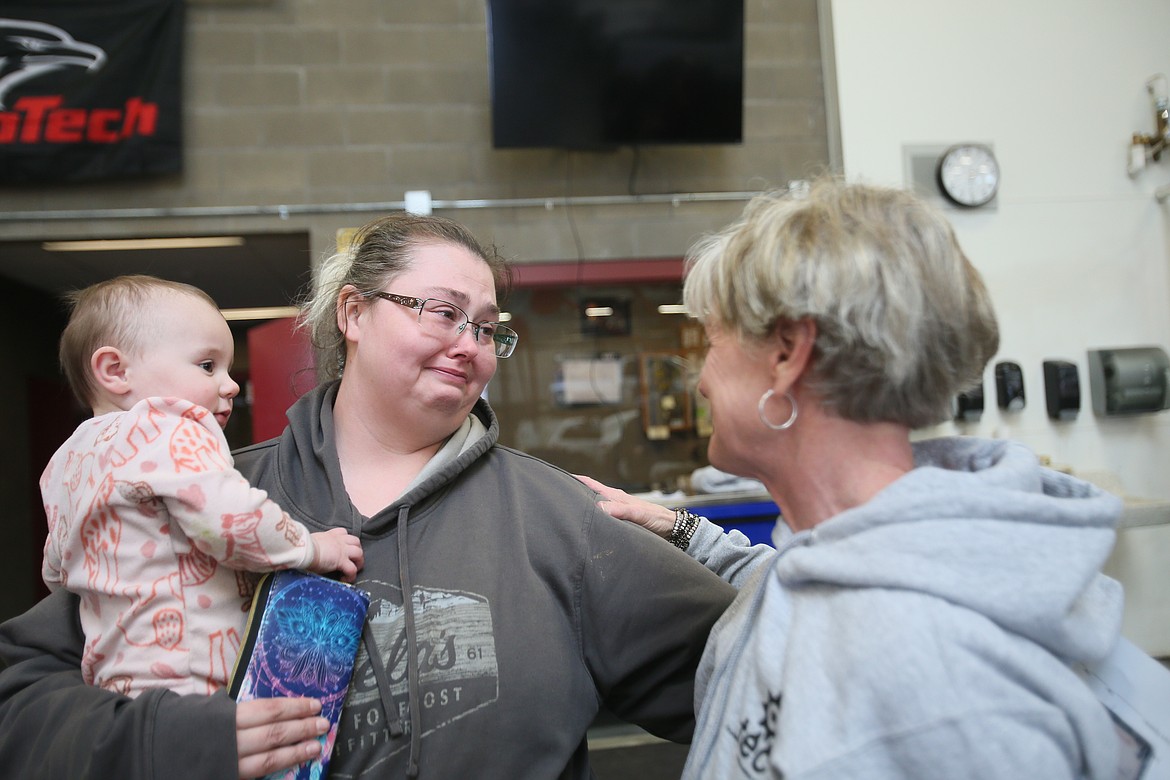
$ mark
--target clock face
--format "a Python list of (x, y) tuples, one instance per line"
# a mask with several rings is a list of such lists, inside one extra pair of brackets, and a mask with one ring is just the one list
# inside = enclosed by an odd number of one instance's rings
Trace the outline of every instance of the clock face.
[(998, 189), (1000, 172), (998, 164), (991, 150), (986, 146), (975, 144), (964, 144), (951, 147), (940, 158), (937, 171), (937, 179), (941, 190), (948, 199), (959, 206), (974, 207), (985, 205), (993, 199)]

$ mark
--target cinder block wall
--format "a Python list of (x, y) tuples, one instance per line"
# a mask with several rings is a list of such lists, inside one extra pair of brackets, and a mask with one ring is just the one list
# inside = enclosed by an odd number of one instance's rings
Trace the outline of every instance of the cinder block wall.
[[(743, 145), (650, 147), (603, 152), (491, 149), (486, 0), (189, 0), (185, 68), (185, 170), (181, 176), (145, 181), (3, 190), (4, 211), (78, 210), (78, 220), (0, 222), (0, 240), (258, 230), (309, 230), (315, 256), (331, 248), (335, 229), (362, 223), (384, 208), (358, 212), (330, 208), (335, 204), (400, 202), (406, 190), (426, 189), (437, 199), (557, 198), (561, 196), (746, 191), (785, 185), (788, 180), (807, 177), (830, 166), (816, 0), (746, 0), (745, 139)], [(511, 208), (449, 211), (517, 261), (679, 255), (700, 232), (721, 226), (739, 212), (742, 202), (683, 203), (677, 205), (648, 203), (575, 209)], [(215, 217), (85, 218), (86, 209), (318, 204), (320, 214)]]

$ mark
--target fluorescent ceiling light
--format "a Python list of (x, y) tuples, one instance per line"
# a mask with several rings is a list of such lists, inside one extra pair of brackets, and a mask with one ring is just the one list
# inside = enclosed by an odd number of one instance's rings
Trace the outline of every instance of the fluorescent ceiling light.
[(511, 312), (503, 311), (499, 313), (497, 321), (502, 323), (509, 322), (512, 318)]
[(267, 307), (251, 308), (221, 309), (221, 312), (226, 320), (233, 321), (270, 319), (293, 317), (299, 313), (299, 309), (293, 305), (284, 307)]
[(657, 306), (657, 312), (660, 314), (685, 314), (688, 312), (683, 304), (665, 304)]
[(601, 307), (586, 307), (584, 311), (586, 317), (603, 317), (612, 316), (614, 312), (613, 308), (608, 306), (603, 306)]
[(196, 249), (241, 246), (246, 242), (242, 236), (210, 236), (204, 237), (152, 238), (52, 241), (44, 242), (41, 247), (46, 251), (114, 251), (160, 249)]

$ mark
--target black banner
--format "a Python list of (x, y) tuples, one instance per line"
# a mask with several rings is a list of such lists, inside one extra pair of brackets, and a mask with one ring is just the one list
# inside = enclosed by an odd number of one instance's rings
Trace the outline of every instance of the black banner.
[(185, 8), (183, 0), (0, 0), (0, 185), (75, 182), (179, 173), (182, 165), (181, 73)]

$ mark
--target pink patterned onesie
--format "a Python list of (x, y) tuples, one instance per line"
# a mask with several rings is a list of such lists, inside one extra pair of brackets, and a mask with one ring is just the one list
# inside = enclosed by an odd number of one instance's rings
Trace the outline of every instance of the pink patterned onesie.
[(50, 588), (65, 587), (80, 596), (82, 626), (86, 635), (82, 669), (86, 682), (132, 696), (152, 687), (166, 687), (181, 693), (210, 693), (226, 685), (235, 663), (256, 577), (245, 573), (304, 567), (313, 559), (310, 533), (235, 470), (225, 436), (210, 411), (182, 399), (155, 397), (140, 401), (130, 411), (107, 413), (84, 422), (58, 450), (39, 479), (49, 527), (42, 575)]

